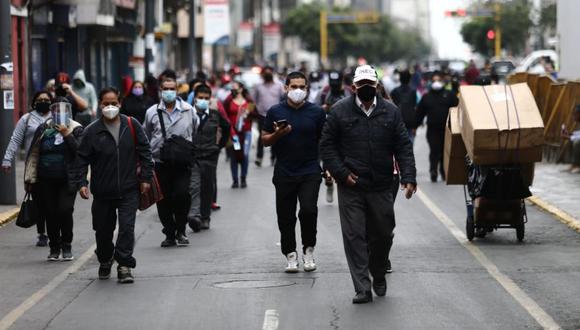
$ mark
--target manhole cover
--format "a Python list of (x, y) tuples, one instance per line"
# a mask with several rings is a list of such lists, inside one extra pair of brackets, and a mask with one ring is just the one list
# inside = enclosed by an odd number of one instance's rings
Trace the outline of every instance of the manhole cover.
[(295, 282), (287, 281), (257, 280), (236, 280), (232, 281), (214, 283), (213, 286), (219, 288), (238, 288), (242, 289), (261, 288), (265, 288), (282, 287), (291, 286), (296, 284)]

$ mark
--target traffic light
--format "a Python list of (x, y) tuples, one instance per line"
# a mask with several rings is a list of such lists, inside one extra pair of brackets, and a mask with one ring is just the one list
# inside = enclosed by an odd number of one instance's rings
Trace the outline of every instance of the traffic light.
[(496, 36), (495, 30), (491, 29), (487, 31), (487, 35), (486, 35), (488, 40), (494, 40)]
[(445, 16), (450, 17), (464, 17), (468, 16), (468, 12), (464, 9), (458, 9), (453, 11), (451, 10), (445, 11)]

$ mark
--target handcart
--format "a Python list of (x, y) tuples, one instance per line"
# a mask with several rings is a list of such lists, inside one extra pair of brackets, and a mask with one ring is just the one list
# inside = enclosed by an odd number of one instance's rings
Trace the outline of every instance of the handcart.
[(525, 233), (525, 225), (528, 219), (524, 200), (531, 195), (528, 187), (530, 182), (525, 182), (521, 166), (517, 165), (489, 166), (480, 166), (472, 164), (470, 160), (466, 158), (468, 169), (468, 184), (464, 186), (464, 194), (467, 211), (466, 228), (466, 237), (471, 241), (474, 237), (483, 238), (489, 233), (502, 228), (515, 228), (518, 241), (523, 241)]

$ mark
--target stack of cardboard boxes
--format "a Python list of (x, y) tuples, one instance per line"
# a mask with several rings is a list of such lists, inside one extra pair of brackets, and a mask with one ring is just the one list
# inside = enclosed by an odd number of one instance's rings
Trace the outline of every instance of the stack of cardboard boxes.
[(458, 108), (452, 108), (449, 114), (445, 139), (444, 165), (446, 174), (447, 184), (467, 184), (467, 178), (465, 157), (467, 154), (475, 165), (493, 165), (516, 164), (522, 165), (522, 174), (524, 178), (524, 182), (531, 185), (533, 178), (533, 163), (542, 160), (542, 149), (544, 141), (544, 126), (542, 118), (533, 95), (526, 83), (511, 85), (471, 86), (461, 86), (460, 91), (460, 102)]

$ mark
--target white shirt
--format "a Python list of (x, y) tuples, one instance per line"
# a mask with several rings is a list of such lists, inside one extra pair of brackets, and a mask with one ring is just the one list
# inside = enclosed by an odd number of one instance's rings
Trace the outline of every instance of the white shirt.
[(373, 102), (370, 108), (367, 110), (362, 102), (359, 98), (360, 97), (356, 96), (355, 101), (357, 106), (368, 116), (370, 116), (376, 107), (377, 105), (377, 99), (378, 98), (374, 97)]

